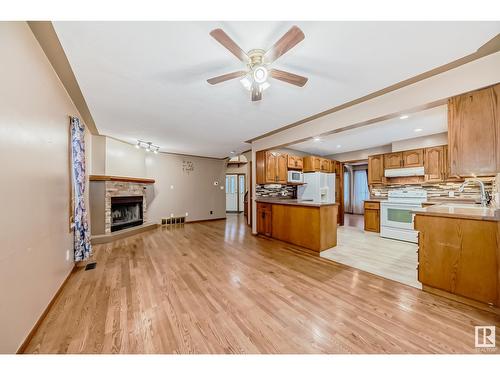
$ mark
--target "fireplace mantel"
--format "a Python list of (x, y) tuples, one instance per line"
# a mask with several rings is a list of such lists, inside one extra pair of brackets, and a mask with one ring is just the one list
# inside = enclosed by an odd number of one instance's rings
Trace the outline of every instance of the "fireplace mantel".
[(90, 175), (89, 178), (90, 181), (111, 181), (126, 182), (130, 182), (146, 184), (151, 184), (156, 183), (154, 179), (143, 178), (129, 177), (121, 176), (99, 175)]

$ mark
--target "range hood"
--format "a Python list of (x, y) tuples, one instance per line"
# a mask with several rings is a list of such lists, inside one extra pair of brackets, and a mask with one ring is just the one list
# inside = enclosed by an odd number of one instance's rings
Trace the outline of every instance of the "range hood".
[(389, 169), (385, 169), (384, 174), (385, 177), (399, 177), (420, 176), (424, 176), (425, 174), (424, 167), (410, 167), (408, 168), (401, 168)]

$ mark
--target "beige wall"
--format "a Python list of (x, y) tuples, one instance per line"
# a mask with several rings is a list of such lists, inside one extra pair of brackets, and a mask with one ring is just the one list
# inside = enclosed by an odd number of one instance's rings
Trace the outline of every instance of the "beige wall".
[[(148, 221), (159, 222), (163, 217), (176, 216), (183, 216), (188, 213), (187, 221), (212, 219), (225, 217), (225, 190), (221, 189), (225, 184), (225, 160), (160, 153), (148, 153), (143, 149), (138, 149), (133, 145), (107, 137), (100, 137), (105, 139), (105, 151), (98, 151), (104, 153), (104, 174), (135, 177), (148, 177), (156, 180), (155, 184), (148, 187), (147, 192), (147, 215)], [(183, 161), (193, 161), (194, 171), (187, 173), (183, 171)], [(98, 163), (93, 162), (93, 167), (99, 168), (102, 162)], [(92, 174), (99, 174), (93, 170)], [(215, 187), (214, 182), (219, 183)]]
[(106, 141), (105, 175), (125, 176), (136, 177), (145, 177), (147, 173), (146, 172), (145, 158), (146, 152), (144, 149), (137, 149), (136, 147), (121, 141), (107, 137), (105, 137)]
[(72, 236), (69, 231), (69, 189), (70, 185), (68, 143), (69, 123), (68, 115), (78, 115), (76, 110), (26, 23), (22, 22), (0, 22), (0, 45), (3, 50), (0, 73), (0, 162), (2, 166), (2, 182), (0, 186), (3, 213), (0, 218), (0, 353), (13, 353), (18, 349), (72, 268), (72, 257), (67, 260), (67, 252), (72, 253)]
[(449, 144), (448, 143), (448, 132), (441, 133), (427, 136), (426, 136), (409, 139), (405, 140), (397, 141), (392, 143), (392, 152), (423, 148)]
[[(159, 221), (162, 217), (175, 216), (183, 216), (188, 213), (187, 221), (212, 219), (225, 217), (225, 190), (221, 189), (225, 187), (225, 161), (223, 160), (160, 153), (150, 155), (146, 157), (147, 176), (157, 181), (147, 190), (148, 216), (150, 221)], [(183, 161), (189, 161), (193, 163), (194, 171), (187, 173), (183, 171)], [(219, 183), (214, 186), (214, 182)]]
[(92, 146), (90, 154), (91, 154), (91, 163), (89, 166), (90, 174), (101, 175), (105, 175), (105, 165), (106, 159), (105, 155), (106, 147), (106, 137), (98, 135), (91, 135), (92, 142)]

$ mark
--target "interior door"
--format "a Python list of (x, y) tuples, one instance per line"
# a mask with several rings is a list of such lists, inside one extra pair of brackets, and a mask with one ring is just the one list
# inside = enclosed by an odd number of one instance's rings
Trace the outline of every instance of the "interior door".
[(244, 204), (245, 186), (245, 175), (238, 175), (238, 195), (239, 199), (238, 206), (238, 210), (239, 212), (243, 212), (244, 210)]
[(238, 199), (237, 178), (237, 174), (226, 175), (226, 212), (238, 212)]

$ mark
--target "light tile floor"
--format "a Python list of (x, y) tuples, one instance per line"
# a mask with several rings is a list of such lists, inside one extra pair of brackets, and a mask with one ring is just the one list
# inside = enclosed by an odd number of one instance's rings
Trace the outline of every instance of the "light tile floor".
[(422, 287), (417, 278), (417, 244), (383, 238), (378, 233), (366, 232), (362, 229), (346, 226), (338, 228), (337, 246), (333, 248), (323, 251), (320, 255), (321, 257), (365, 271), (392, 280), (421, 289)]

